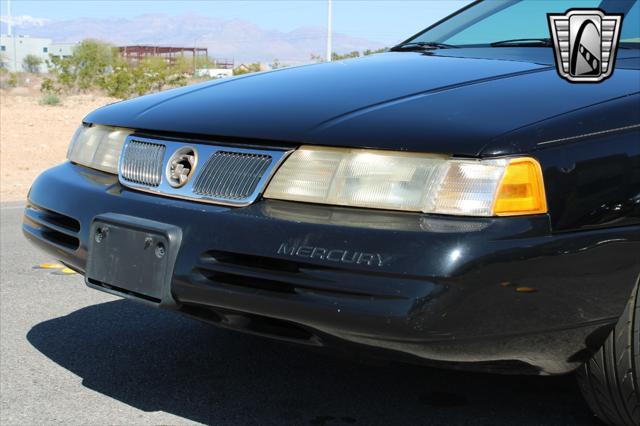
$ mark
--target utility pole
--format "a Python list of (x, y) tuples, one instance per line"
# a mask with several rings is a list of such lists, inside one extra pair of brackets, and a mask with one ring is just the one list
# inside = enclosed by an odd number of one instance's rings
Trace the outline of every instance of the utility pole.
[(326, 59), (327, 63), (332, 61), (332, 51), (333, 53), (332, 44), (332, 0), (328, 0), (327, 21), (327, 42)]
[(12, 25), (11, 6), (11, 0), (7, 0), (7, 7), (8, 27), (8, 36), (11, 37), (12, 35)]
[(8, 28), (7, 30), (8, 36), (11, 40), (13, 45), (13, 72), (18, 72), (17, 63), (17, 49), (16, 38), (13, 34), (12, 29), (13, 24), (11, 10), (11, 0), (7, 0), (7, 6)]

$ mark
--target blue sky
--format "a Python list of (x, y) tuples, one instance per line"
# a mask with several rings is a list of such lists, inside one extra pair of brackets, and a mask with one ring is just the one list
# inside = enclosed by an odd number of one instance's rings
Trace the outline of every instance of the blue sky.
[[(264, 28), (289, 31), (302, 26), (326, 26), (326, 0), (211, 0), (207, 1), (177, 0), (114, 0), (110, 1), (96, 0), (12, 0), (11, 5), (13, 16), (25, 15), (53, 20), (63, 20), (84, 17), (127, 17), (150, 13), (164, 13), (170, 15), (179, 15), (191, 13), (228, 19), (239, 18), (253, 22)], [(397, 42), (467, 4), (470, 0), (334, 0), (334, 31), (385, 43)], [(6, 15), (6, 0), (0, 0), (2, 4), (1, 14)]]

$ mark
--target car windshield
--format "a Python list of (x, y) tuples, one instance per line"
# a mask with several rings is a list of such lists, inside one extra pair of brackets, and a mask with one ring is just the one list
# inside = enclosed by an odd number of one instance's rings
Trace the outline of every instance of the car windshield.
[(600, 8), (606, 13), (624, 13), (623, 25), (621, 30), (620, 47), (639, 48), (640, 41), (640, 1), (636, 0), (485, 0), (474, 4), (440, 23), (433, 26), (404, 43), (427, 44), (436, 44), (452, 46), (511, 46), (515, 45), (532, 46), (549, 46), (550, 35), (546, 13), (564, 13), (571, 8)]

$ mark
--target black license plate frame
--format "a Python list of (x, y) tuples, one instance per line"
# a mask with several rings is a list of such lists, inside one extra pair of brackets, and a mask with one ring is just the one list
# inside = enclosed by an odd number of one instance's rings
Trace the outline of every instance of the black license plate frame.
[(158, 306), (163, 305), (167, 307), (176, 305), (171, 292), (171, 284), (175, 262), (181, 243), (181, 230), (176, 226), (141, 218), (118, 214), (107, 214), (94, 217), (90, 231), (85, 281), (88, 286), (121, 296), (134, 299)]

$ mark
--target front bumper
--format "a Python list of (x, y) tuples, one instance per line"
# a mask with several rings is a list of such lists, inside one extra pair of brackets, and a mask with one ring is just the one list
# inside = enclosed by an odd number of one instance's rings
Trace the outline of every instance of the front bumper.
[(557, 374), (574, 370), (600, 344), (621, 313), (640, 272), (640, 226), (552, 235), (547, 216), (488, 219), (448, 218), (423, 215), (322, 206), (265, 200), (241, 209), (177, 200), (133, 191), (119, 185), (116, 177), (66, 162), (41, 174), (31, 189), (22, 230), (31, 241), (78, 271), (85, 271), (90, 226), (97, 215), (112, 213), (138, 217), (176, 226), (183, 232), (170, 289), (176, 304), (169, 307), (227, 327), (314, 345), (347, 342), (428, 361), (451, 363), (476, 369)]

